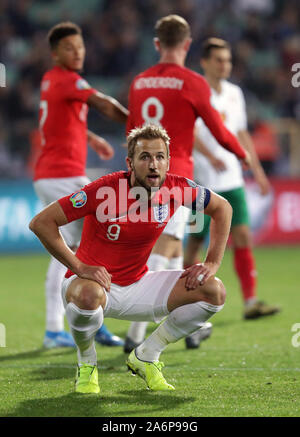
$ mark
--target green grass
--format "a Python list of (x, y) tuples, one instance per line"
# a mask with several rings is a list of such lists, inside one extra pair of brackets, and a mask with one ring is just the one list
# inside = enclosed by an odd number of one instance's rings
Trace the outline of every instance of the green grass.
[[(300, 264), (300, 248), (274, 248), (255, 250), (259, 275), (259, 295), (261, 299), (281, 305), (283, 311), (275, 316), (254, 321), (242, 321), (242, 302), (237, 280), (232, 269), (230, 252), (226, 254), (219, 275), (227, 287), (227, 300), (224, 310), (212, 318), (214, 328), (212, 337), (201, 345), (199, 350), (186, 350), (183, 340), (169, 346), (161, 356), (165, 364), (164, 375), (169, 382), (176, 386), (176, 391), (169, 393), (155, 393), (147, 391), (144, 382), (126, 372), (125, 359), (122, 349), (97, 346), (101, 396), (73, 394), (76, 354), (73, 350), (64, 349), (46, 351), (41, 348), (44, 331), (44, 282), (48, 259), (45, 255), (0, 257), (1, 297), (0, 320), (6, 327), (6, 348), (0, 348), (0, 416), (47, 416), (148, 417), (255, 416), (300, 416), (300, 349), (292, 346), (292, 325), (300, 322), (298, 273)], [(125, 336), (129, 322), (107, 319), (106, 324), (116, 335)], [(155, 327), (151, 323), (148, 333)]]

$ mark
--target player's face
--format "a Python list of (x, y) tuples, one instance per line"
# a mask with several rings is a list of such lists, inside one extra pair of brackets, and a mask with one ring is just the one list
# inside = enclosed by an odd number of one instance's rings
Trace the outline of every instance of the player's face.
[(206, 74), (215, 78), (219, 80), (226, 79), (230, 76), (232, 68), (232, 58), (230, 50), (223, 48), (225, 49), (212, 49), (210, 53), (210, 58), (202, 60), (201, 64)]
[(169, 159), (166, 145), (162, 139), (139, 139), (136, 145), (133, 159), (131, 160), (127, 159), (128, 166), (132, 170), (131, 183), (134, 186), (143, 186), (149, 193), (153, 189), (159, 189), (165, 180), (167, 170), (169, 169)]
[(53, 56), (56, 63), (62, 67), (65, 68), (76, 71), (81, 71), (83, 66), (85, 55), (85, 48), (83, 40), (81, 35), (71, 35), (61, 39), (58, 44), (56, 48), (53, 52)]

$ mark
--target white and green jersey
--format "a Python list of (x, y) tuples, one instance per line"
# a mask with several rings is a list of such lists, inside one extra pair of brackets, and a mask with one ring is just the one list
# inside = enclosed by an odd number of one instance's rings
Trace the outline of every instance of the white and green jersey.
[[(244, 185), (241, 166), (235, 155), (225, 149), (217, 142), (208, 129), (201, 118), (198, 118), (196, 122), (196, 134), (199, 138), (215, 157), (223, 160), (226, 166), (226, 170), (221, 172), (216, 171), (205, 156), (194, 149), (193, 153), (194, 161), (194, 180), (212, 190), (218, 192), (231, 190)], [(220, 114), (227, 128), (235, 135), (241, 130), (247, 129), (247, 120), (244, 96), (242, 90), (237, 86), (225, 80), (221, 81), (221, 93), (218, 93), (211, 87), (211, 103)]]

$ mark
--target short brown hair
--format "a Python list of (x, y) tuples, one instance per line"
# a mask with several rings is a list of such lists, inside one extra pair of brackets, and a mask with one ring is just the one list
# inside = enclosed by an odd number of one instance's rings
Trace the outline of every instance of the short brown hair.
[(135, 147), (139, 139), (162, 139), (166, 146), (167, 152), (167, 156), (169, 156), (169, 150), (170, 138), (168, 135), (166, 130), (162, 127), (157, 125), (151, 124), (147, 124), (147, 125), (133, 129), (132, 129), (127, 137), (128, 151), (128, 156), (131, 160), (134, 157)]
[(205, 59), (209, 58), (211, 54), (211, 50), (216, 49), (226, 49), (231, 50), (231, 48), (230, 44), (226, 41), (222, 39), (214, 37), (213, 37), (206, 39), (202, 44), (202, 53), (201, 57)]
[(78, 34), (78, 35), (82, 35), (82, 32), (80, 27), (74, 23), (70, 22), (61, 22), (51, 28), (47, 36), (48, 42), (52, 50), (56, 48), (60, 40), (65, 37)]
[(178, 15), (169, 15), (162, 18), (157, 21), (155, 27), (156, 35), (159, 40), (164, 47), (168, 47), (170, 48), (175, 46), (191, 36), (190, 26), (185, 19)]

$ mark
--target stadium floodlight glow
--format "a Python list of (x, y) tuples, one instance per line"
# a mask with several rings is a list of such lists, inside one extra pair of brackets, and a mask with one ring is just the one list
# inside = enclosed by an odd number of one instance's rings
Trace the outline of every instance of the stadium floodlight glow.
[(0, 347), (6, 347), (6, 329), (4, 324), (0, 323)]
[(0, 87), (6, 87), (6, 69), (4, 64), (0, 63)]

